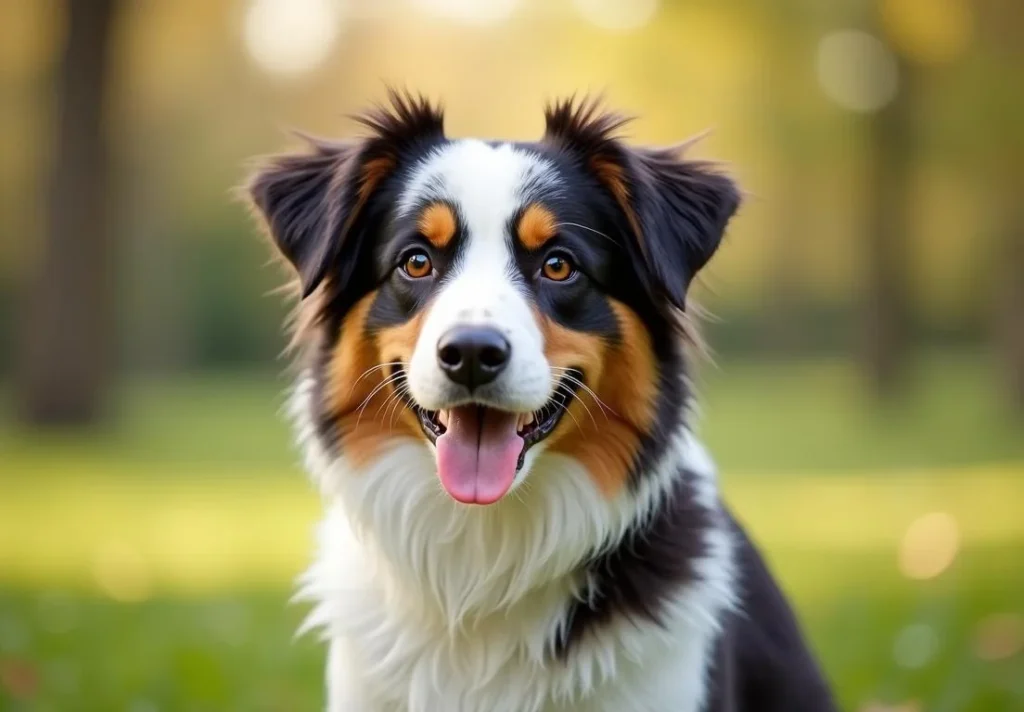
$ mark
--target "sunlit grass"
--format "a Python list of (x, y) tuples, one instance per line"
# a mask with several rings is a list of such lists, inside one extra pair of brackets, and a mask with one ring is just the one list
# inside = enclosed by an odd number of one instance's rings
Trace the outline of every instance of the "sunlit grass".
[[(221, 477), (217, 472), (194, 467), (175, 476), (134, 478), (79, 468), (71, 462), (60, 473), (4, 481), (0, 510), (0, 581), (29, 586), (56, 585), (136, 600), (160, 592), (189, 596), (250, 586), (287, 586), (308, 558), (319, 505), (312, 488), (298, 472), (262, 473), (252, 477)], [(759, 539), (775, 551), (885, 552), (896, 563), (896, 548), (907, 529), (919, 516), (944, 511), (956, 522), (959, 538), (967, 546), (1005, 546), (1024, 542), (1024, 517), (1020, 516), (1020, 503), (1024, 501), (1024, 467), (985, 467), (879, 477), (853, 474), (830, 477), (740, 475), (725, 478), (726, 498)], [(803, 581), (805, 591), (827, 596), (842, 590), (859, 572), (843, 569)], [(118, 576), (131, 581), (128, 593), (118, 594)]]
[[(303, 609), (287, 605), (294, 578), (309, 560), (320, 503), (295, 461), (286, 426), (277, 414), (286, 384), (281, 379), (233, 376), (132, 384), (119, 399), (119, 426), (84, 435), (38, 435), (11, 428), (0, 431), (0, 710), (313, 710), (322, 706), (322, 649), (313, 640), (292, 640)], [(778, 365), (726, 363), (704, 375), (704, 434), (721, 465), (723, 486), (730, 505), (758, 541), (797, 610), (846, 709), (859, 709), (869, 701), (918, 702), (929, 712), (1002, 712), (1024, 708), (1024, 435), (997, 397), (983, 362), (966, 358), (927, 361), (906, 404), (877, 413), (848, 365), (835, 362)]]
[[(154, 705), (137, 709), (306, 709), (318, 705), (323, 653), (310, 641), (295, 642), (290, 638), (302, 612), (286, 605), (293, 579), (309, 558), (318, 503), (298, 472), (225, 478), (212, 471), (193, 470), (176, 477), (132, 478), (77, 469), (71, 462), (63, 472), (3, 483), (0, 517), (0, 651), (0, 659), (26, 661), (39, 677), (33, 705), (12, 709), (123, 709), (133, 701)], [(959, 700), (955, 708), (938, 704), (925, 709), (1002, 711), (1024, 703), (1024, 659), (1019, 650), (1007, 659), (983, 660), (976, 654), (979, 632), (994, 615), (1024, 617), (1024, 518), (1019, 513), (1024, 497), (1024, 468), (988, 466), (923, 474), (812, 476), (730, 476), (724, 484), (729, 501), (757, 538), (803, 619), (812, 642), (848, 707), (873, 699)], [(916, 520), (939, 511), (955, 528), (954, 548), (925, 581), (905, 576), (900, 551)], [(917, 527), (927, 549), (929, 528)], [(949, 546), (948, 537), (933, 546)]]
[[(294, 643), (290, 637), (302, 611), (286, 606), (293, 578), (309, 559), (318, 503), (301, 476), (217, 477), (215, 472), (192, 471), (175, 478), (129, 478), (76, 469), (71, 463), (64, 473), (5, 483), (0, 508), (0, 641), (0, 659), (28, 661), (40, 680), (29, 709), (120, 709), (135, 699), (154, 705), (146, 709), (298, 709), (319, 703), (321, 651), (309, 641)], [(1024, 500), (1024, 468), (987, 467), (924, 474), (807, 476), (735, 476), (725, 482), (727, 496), (760, 543), (806, 625), (811, 640), (847, 706), (877, 698), (940, 701), (953, 694), (964, 698), (958, 706), (925, 709), (1008, 710), (1024, 701), (1019, 675), (1024, 673), (1024, 658), (1019, 651), (1007, 659), (981, 660), (976, 653), (978, 632), (993, 615), (1024, 616), (1024, 521), (1018, 505)], [(943, 512), (956, 526), (956, 544), (948, 563), (922, 581), (901, 572), (900, 548), (914, 523), (932, 512)]]

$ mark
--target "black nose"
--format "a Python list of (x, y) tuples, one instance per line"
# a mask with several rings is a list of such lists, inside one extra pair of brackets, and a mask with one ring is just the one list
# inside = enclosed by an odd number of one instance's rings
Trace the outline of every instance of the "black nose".
[(442, 336), (438, 344), (438, 363), (452, 381), (465, 386), (471, 391), (477, 387), (493, 381), (508, 364), (511, 354), (511, 347), (503, 335), (493, 328), (470, 326), (460, 326), (450, 330)]

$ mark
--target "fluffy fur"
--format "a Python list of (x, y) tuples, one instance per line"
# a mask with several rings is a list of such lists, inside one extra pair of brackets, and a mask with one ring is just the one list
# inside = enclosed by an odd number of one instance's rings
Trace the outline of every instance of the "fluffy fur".
[[(327, 504), (316, 561), (302, 580), (299, 597), (314, 604), (305, 628), (321, 630), (329, 644), (327, 670), (328, 710), (366, 712), (686, 712), (738, 710), (832, 710), (830, 697), (783, 598), (750, 542), (719, 500), (714, 465), (691, 429), (684, 332), (687, 286), (715, 251), (740, 198), (734, 184), (711, 164), (686, 159), (681, 149), (631, 149), (617, 136), (626, 121), (589, 100), (560, 102), (549, 108), (543, 140), (521, 144), (445, 138), (442, 111), (421, 99), (392, 92), (390, 108), (377, 108), (361, 118), (370, 135), (340, 144), (311, 139), (311, 150), (270, 159), (257, 171), (248, 189), (278, 251), (294, 267), (303, 295), (298, 323), (299, 375), (290, 406), (307, 466)], [(485, 507), (463, 503), (440, 474), (439, 444), (459, 408), (514, 418), (524, 446), (508, 492)], [(475, 386), (454, 380), (440, 353), (447, 334), (463, 326), (487, 330), (508, 348), (497, 377)]]

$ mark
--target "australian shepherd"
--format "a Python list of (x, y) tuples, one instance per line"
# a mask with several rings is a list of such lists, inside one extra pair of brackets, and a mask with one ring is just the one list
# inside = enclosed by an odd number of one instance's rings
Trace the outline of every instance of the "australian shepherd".
[(268, 159), (248, 184), (248, 193), (276, 248), (296, 272), (301, 298), (295, 327), (299, 370), (291, 406), (306, 464), (327, 502), (316, 561), (302, 580), (300, 595), (314, 604), (307, 625), (322, 630), (328, 643), (327, 708), (332, 712), (717, 712), (725, 710), (811, 712), (834, 709), (829, 692), (788, 605), (756, 550), (719, 497), (714, 465), (691, 428), (692, 391), (687, 376), (687, 289), (716, 250), (741, 197), (733, 181), (710, 163), (687, 158), (685, 147), (629, 147), (619, 135), (627, 120), (591, 100), (558, 102), (547, 107), (545, 133), (537, 143), (446, 138), (441, 109), (418, 97), (392, 91), (389, 103), (358, 116), (366, 135), (353, 141), (308, 140), (305, 151)]

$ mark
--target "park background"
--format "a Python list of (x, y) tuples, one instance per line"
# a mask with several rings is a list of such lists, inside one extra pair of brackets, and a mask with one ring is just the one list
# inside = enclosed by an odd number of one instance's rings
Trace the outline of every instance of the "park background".
[(292, 581), (308, 559), (319, 502), (302, 474), (280, 411), (287, 385), (280, 327), (287, 308), (272, 291), (284, 279), (243, 207), (231, 197), (250, 157), (295, 145), (286, 128), (339, 137), (355, 130), (346, 115), (383, 98), (385, 82), (445, 100), (449, 134), (529, 139), (541, 134), (543, 101), (574, 92), (604, 92), (610, 105), (640, 116), (629, 132), (639, 142), (668, 144), (711, 129), (696, 154), (723, 160), (750, 196), (698, 288), (715, 361), (699, 364), (703, 433), (720, 464), (725, 494), (759, 541), (799, 611), (845, 710), (927, 712), (1024, 710), (1024, 32), (1024, 4), (1010, 0), (1, 0), (0, 25), (0, 710), (303, 710), (320, 706), (323, 650), (315, 639), (292, 637), (303, 607), (287, 604)]

